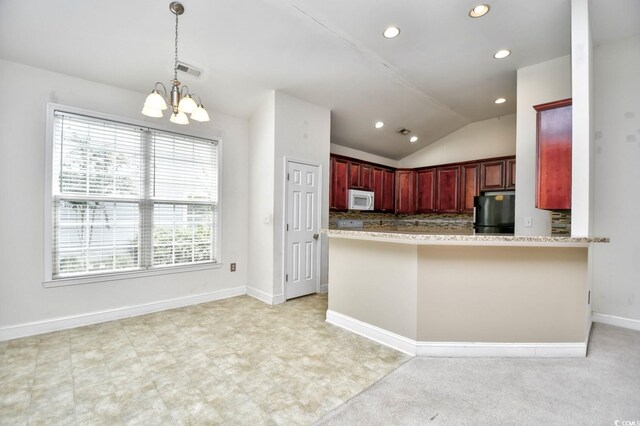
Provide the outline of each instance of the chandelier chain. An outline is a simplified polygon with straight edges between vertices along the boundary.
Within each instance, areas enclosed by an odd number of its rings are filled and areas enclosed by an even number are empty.
[[[176,12],[175,17],[176,17],[175,30],[175,49],[174,54],[175,52],[174,59],[174,80],[178,81],[177,80],[177,76],[178,56],[178,18],[179,16]]]

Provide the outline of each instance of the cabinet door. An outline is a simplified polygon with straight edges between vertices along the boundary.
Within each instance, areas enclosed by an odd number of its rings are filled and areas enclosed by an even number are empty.
[[[435,169],[427,169],[425,170],[418,170],[416,173],[416,211],[419,213],[427,213],[436,211],[436,173]]]
[[[380,168],[374,167],[372,170],[372,176],[371,180],[372,184],[372,189],[374,193],[374,210],[378,211],[382,210],[383,194],[383,176],[384,170]]]
[[[371,181],[372,177],[372,166],[365,164],[360,164],[360,178],[359,182],[362,189],[367,190],[372,190],[372,185]]]
[[[571,209],[572,163],[571,149],[572,145],[572,112],[571,99],[533,107],[537,110],[537,162],[536,195],[536,207],[541,209],[558,210]]]
[[[460,198],[459,194],[460,178],[460,166],[450,166],[437,168],[437,180],[436,209],[438,212],[445,213],[452,213],[459,212],[460,208]]]
[[[495,161],[482,162],[480,165],[480,191],[501,190],[505,189],[505,160],[497,160]]]
[[[516,185],[516,162],[515,158],[506,160],[506,189],[515,189]]]
[[[347,210],[348,206],[348,174],[349,162],[346,160],[338,158],[331,158],[330,177],[330,201],[331,209],[338,210]]]
[[[474,208],[474,197],[479,195],[479,164],[467,164],[462,166],[461,170],[460,201],[461,205],[460,206],[461,211],[466,212],[473,212]]]
[[[361,164],[354,162],[349,162],[349,188],[357,189],[361,189],[360,178],[360,174]]]
[[[394,171],[390,170],[384,170],[382,175],[383,179],[383,187],[382,194],[381,211],[389,212],[393,212],[395,207],[395,175]]]
[[[412,170],[401,170],[396,171],[395,182],[395,213],[414,214],[415,212],[415,172]]]

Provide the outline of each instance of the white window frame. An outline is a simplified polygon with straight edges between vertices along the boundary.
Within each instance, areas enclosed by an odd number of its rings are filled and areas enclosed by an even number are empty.
[[[212,136],[196,129],[189,128],[187,132],[181,132],[171,127],[145,121],[125,118],[74,107],[53,103],[47,103],[45,151],[44,211],[44,268],[43,287],[56,287],[144,277],[202,270],[217,269],[223,267],[222,246],[222,191],[223,185],[222,181],[223,149],[222,139],[218,136]],[[52,254],[53,246],[53,195],[52,191],[53,175],[54,123],[54,115],[56,111],[66,113],[82,115],[98,119],[113,121],[128,125],[186,136],[207,139],[217,142],[218,146],[217,188],[218,200],[216,206],[216,211],[214,251],[217,255],[216,261],[193,264],[164,266],[142,270],[106,273],[53,279],[53,258]]]

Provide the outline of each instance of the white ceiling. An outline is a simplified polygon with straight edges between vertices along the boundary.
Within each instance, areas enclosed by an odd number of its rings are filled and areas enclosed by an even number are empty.
[[[247,118],[270,89],[277,89],[332,110],[332,142],[398,160],[470,122],[515,113],[516,69],[570,53],[570,0],[488,0],[492,10],[482,19],[470,19],[466,13],[478,2],[467,0],[184,0],[185,14],[180,17],[180,60],[205,69],[200,80],[184,74],[179,78],[201,96],[207,108]],[[0,58],[6,59],[145,93],[157,79],[166,83],[172,77],[174,16],[168,10],[169,0],[104,1],[40,0],[0,0]],[[594,5],[594,34],[602,42],[638,33],[639,0],[595,0]],[[400,36],[391,40],[381,37],[382,30],[391,24],[402,28]],[[421,140],[414,144],[395,132],[400,127],[410,128]],[[512,55],[498,62],[491,55],[500,48],[512,49]],[[380,131],[372,127],[377,119],[387,123]],[[506,104],[494,105],[496,97],[507,97]]]

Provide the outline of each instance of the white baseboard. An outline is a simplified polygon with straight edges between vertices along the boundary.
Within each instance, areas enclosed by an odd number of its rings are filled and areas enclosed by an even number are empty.
[[[285,302],[284,294],[273,295],[273,296],[261,290],[259,290],[253,287],[248,286],[247,289],[246,294],[268,304],[273,305],[279,304]]]
[[[327,310],[326,321],[330,323],[400,351],[410,355],[438,357],[586,357],[587,342],[567,343],[489,343],[467,342],[428,342],[416,341],[333,311]]]
[[[416,355],[420,356],[441,357],[559,357],[586,357],[587,344],[582,342],[574,343],[491,343],[469,342],[416,342],[417,347],[416,351]]]
[[[638,331],[640,331],[640,320],[633,319],[610,315],[597,313],[593,313],[592,318],[594,322],[620,327]]]
[[[327,309],[326,321],[332,324],[372,340],[400,351],[412,356],[416,355],[416,341],[386,330],[333,311]]]
[[[0,341],[15,339],[82,326],[125,318],[202,303],[243,295],[247,293],[246,286],[234,288],[148,303],[144,304],[88,313],[55,318],[48,320],[26,323],[0,328]]]
[[[321,284],[319,293],[327,293],[328,291],[328,284]]]

